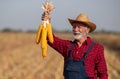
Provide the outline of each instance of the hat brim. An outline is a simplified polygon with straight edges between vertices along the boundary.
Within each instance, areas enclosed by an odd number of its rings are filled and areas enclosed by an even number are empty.
[[[96,29],[96,25],[93,23],[89,21],[81,21],[75,20],[68,18],[69,21],[72,26],[74,26],[71,24],[76,23],[82,23],[87,25],[90,29],[89,33],[90,32],[92,32]]]

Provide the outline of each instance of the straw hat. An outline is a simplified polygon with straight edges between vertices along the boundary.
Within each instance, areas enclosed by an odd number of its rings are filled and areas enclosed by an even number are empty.
[[[69,21],[71,25],[76,22],[78,23],[82,23],[88,25],[88,26],[90,29],[89,33],[90,32],[92,32],[96,29],[96,25],[94,23],[90,22],[88,16],[85,14],[81,13],[74,21],[74,19],[70,19],[68,18]]]

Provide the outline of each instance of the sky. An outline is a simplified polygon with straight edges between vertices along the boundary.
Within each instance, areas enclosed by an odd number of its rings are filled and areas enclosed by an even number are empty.
[[[115,31],[120,32],[120,0],[47,0],[53,3],[55,7],[55,8],[51,13],[51,23],[53,28],[57,30],[71,30],[72,28],[68,20],[68,18],[75,19],[80,13],[84,13],[88,15],[90,21],[96,24],[97,28],[96,30],[100,30]],[[5,28],[17,29],[26,30],[37,30],[39,25],[41,22],[41,16],[44,11],[41,7],[42,3],[44,3],[46,0],[0,0],[0,30],[4,29]]]

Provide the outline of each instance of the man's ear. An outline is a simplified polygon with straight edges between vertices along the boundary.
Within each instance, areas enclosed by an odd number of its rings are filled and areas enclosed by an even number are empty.
[[[86,31],[88,34],[90,30],[89,26],[86,30]]]

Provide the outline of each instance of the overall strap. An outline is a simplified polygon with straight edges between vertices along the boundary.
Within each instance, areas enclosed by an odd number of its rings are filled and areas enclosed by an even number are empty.
[[[70,42],[70,48],[68,54],[68,58],[71,58],[72,60],[72,50],[74,46],[73,42]]]
[[[83,60],[84,62],[84,60],[90,51],[94,45],[95,43],[93,41],[92,43],[89,47],[87,51],[85,53],[81,60]]]
[[[87,51],[85,53],[81,60],[85,61],[83,60],[85,59],[87,55],[90,51],[94,45],[95,43],[93,41],[92,43],[89,47]],[[68,58],[71,58],[72,60],[72,50],[74,46],[73,42],[70,42],[70,48],[68,54]]]

